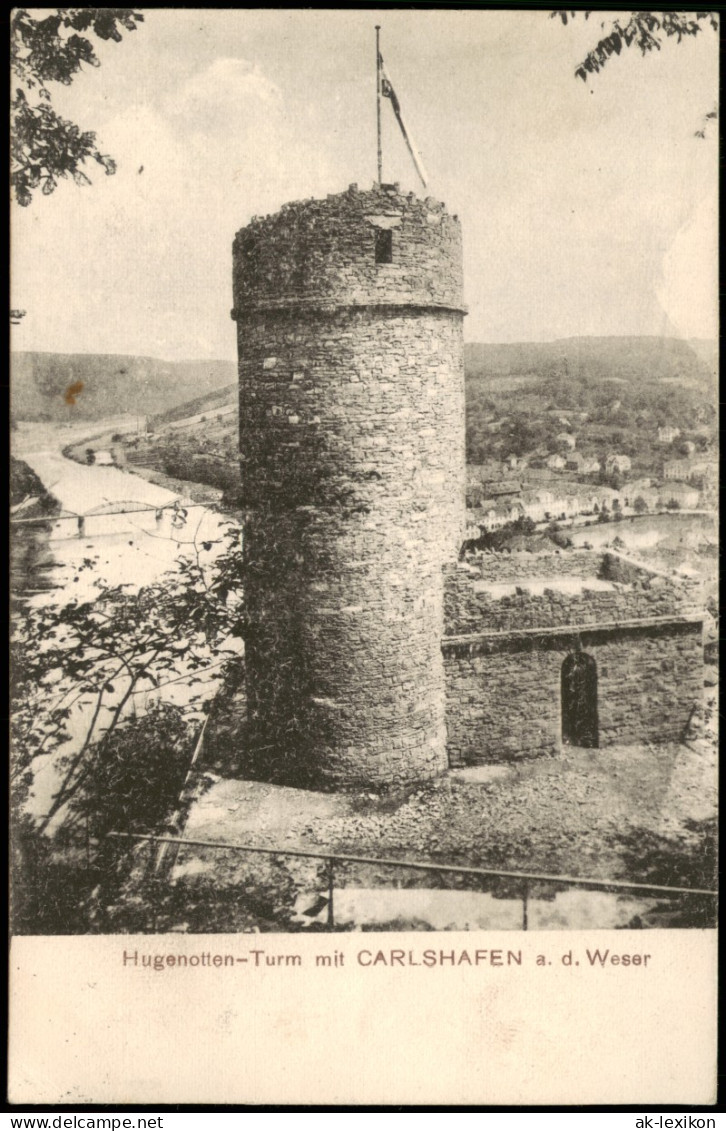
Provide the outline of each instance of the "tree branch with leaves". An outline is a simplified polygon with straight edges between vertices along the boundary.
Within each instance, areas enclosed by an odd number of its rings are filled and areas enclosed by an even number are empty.
[[[575,70],[575,75],[586,82],[589,76],[599,72],[613,56],[619,56],[625,49],[635,46],[645,55],[652,51],[659,50],[666,39],[673,38],[679,43],[687,38],[697,36],[706,25],[718,32],[719,24],[717,13],[710,11],[691,12],[677,11],[656,12],[650,11],[634,11],[624,13],[607,25],[603,20],[600,29],[606,32]],[[577,11],[571,10],[555,10],[550,13],[551,18],[560,18],[565,25],[579,14],[587,20],[596,13],[592,10]]]
[[[134,749],[134,744],[120,738],[137,712],[130,710],[139,697],[157,699],[165,684],[185,682],[190,689],[186,714],[197,709],[198,687],[213,669],[221,675],[227,662],[239,662],[238,648],[231,641],[242,637],[243,606],[239,591],[242,551],[239,531],[232,527],[222,536],[213,562],[204,564],[196,544],[161,581],[134,591],[130,586],[108,587],[98,578],[96,599],[57,606],[48,602],[26,604],[14,610],[11,736],[12,799],[16,817],[24,811],[40,765],[53,765],[54,784],[44,814],[37,819],[37,832],[47,832],[60,822],[72,824],[82,799],[87,813],[90,795],[99,798],[98,771]],[[212,551],[212,541],[201,543],[201,550]],[[143,762],[144,748],[137,743],[136,751]],[[110,799],[103,810],[114,811]],[[87,558],[86,569],[95,565]]]
[[[637,47],[643,56],[653,51],[660,51],[665,40],[672,39],[677,43],[698,36],[703,29],[709,27],[717,33],[719,29],[719,15],[713,11],[671,11],[667,12],[636,11],[623,13],[613,20],[599,24],[604,33],[593,48],[576,67],[574,74],[584,82],[591,76],[600,72],[613,57],[620,56],[627,48]],[[590,16],[600,14],[590,10],[555,10],[550,13],[550,18],[560,18],[564,25],[580,14],[587,20]],[[701,127],[693,133],[696,138],[705,139],[709,121],[717,119],[719,111],[715,108],[703,115]]]
[[[57,8],[42,18],[33,17],[26,9],[16,9],[11,20],[11,70],[14,82],[11,98],[11,181],[16,200],[22,206],[30,205],[35,189],[47,196],[54,191],[60,178],[72,178],[78,185],[89,184],[90,179],[80,166],[94,160],[109,176],[117,170],[113,159],[98,149],[95,134],[60,116],[54,108],[48,84],[57,83],[68,86],[84,65],[96,67],[101,65],[89,34],[101,41],[122,42],[122,30],[133,32],[145,17],[133,9]]]

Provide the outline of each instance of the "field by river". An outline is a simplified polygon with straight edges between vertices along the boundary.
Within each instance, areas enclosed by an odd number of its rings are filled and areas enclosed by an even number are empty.
[[[581,546],[587,541],[595,548],[602,548],[617,536],[625,543],[626,549],[635,550],[655,551],[659,548],[668,549],[684,548],[694,550],[703,545],[718,545],[716,516],[711,512],[685,513],[674,512],[628,517],[621,521],[574,528],[569,533],[575,546]]]
[[[620,521],[569,528],[567,532],[574,547],[590,546],[597,550],[605,550],[614,546],[655,569],[696,579],[702,583],[702,594],[704,605],[711,599],[717,600],[718,580],[718,532],[717,515],[712,512],[673,512],[627,517]]]

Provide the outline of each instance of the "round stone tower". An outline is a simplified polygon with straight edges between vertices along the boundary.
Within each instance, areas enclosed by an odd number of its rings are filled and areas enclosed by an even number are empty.
[[[247,770],[267,780],[314,787],[399,785],[435,776],[447,767],[442,653],[444,565],[455,562],[465,529],[465,486],[462,261],[460,224],[441,204],[385,185],[287,205],[277,215],[254,220],[237,234],[234,245],[234,311],[238,329],[241,467],[245,530],[246,665],[249,732]]]

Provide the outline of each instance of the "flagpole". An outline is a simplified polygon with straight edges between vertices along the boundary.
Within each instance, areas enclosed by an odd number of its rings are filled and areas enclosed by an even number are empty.
[[[376,84],[377,126],[377,164],[378,180],[379,186],[382,182],[382,155],[381,132],[381,86],[380,25],[376,25]]]

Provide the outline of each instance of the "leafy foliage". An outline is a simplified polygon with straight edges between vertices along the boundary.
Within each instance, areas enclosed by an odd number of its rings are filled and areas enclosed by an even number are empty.
[[[205,670],[221,666],[237,653],[229,638],[242,636],[242,606],[239,594],[242,549],[238,530],[231,529],[211,566],[202,557],[213,548],[210,541],[194,547],[162,581],[134,591],[127,586],[108,587],[98,579],[96,599],[59,607],[45,602],[19,608],[14,619],[12,694],[12,800],[16,815],[22,813],[39,766],[51,760],[58,775],[50,806],[39,824],[40,833],[49,829],[57,817],[72,814],[78,799],[98,794],[98,783],[120,771],[119,761],[128,756],[130,738],[119,738],[129,724],[130,712],[142,692],[154,698],[169,683],[182,683],[189,687],[188,706],[194,711]],[[165,714],[165,739],[173,762],[180,737]],[[125,804],[118,789],[112,796],[119,813]],[[80,569],[94,568],[90,558]]]
[[[586,82],[588,76],[599,72],[613,56],[619,56],[623,50],[636,45],[644,55],[654,50],[660,50],[664,39],[673,38],[680,43],[684,38],[696,36],[704,26],[711,26],[716,32],[719,26],[717,14],[713,11],[689,12],[668,11],[664,12],[636,11],[623,14],[612,22],[607,32],[576,68],[575,75]],[[556,10],[551,13],[551,19],[559,16],[565,25],[579,13],[572,10]],[[593,13],[591,9],[580,12],[587,20]],[[603,22],[600,27],[605,30],[607,25]]]
[[[688,819],[677,837],[664,836],[644,828],[627,830],[620,834],[619,841],[625,875],[637,875],[645,881],[667,886],[679,886],[708,890],[716,888],[718,875],[718,829],[715,817],[700,820]],[[715,906],[713,898],[692,896],[685,901],[676,901],[671,908],[666,904],[660,909],[662,916],[659,924],[672,927],[711,928],[715,926]]]
[[[498,370],[482,370],[467,379],[466,430],[467,462],[477,464],[501,460],[512,454],[527,457],[530,467],[543,466],[546,456],[557,449],[557,437],[567,426],[561,422],[564,416],[577,437],[577,452],[602,464],[598,480],[617,489],[623,485],[623,475],[608,473],[602,465],[611,451],[631,457],[632,476],[660,474],[665,452],[656,435],[658,426],[677,422],[684,436],[692,440],[700,450],[707,450],[716,437],[715,380],[703,372],[691,351],[658,357],[655,349],[649,359],[647,353],[633,360],[614,351],[606,364],[595,357],[569,363],[569,372],[564,372],[564,362],[548,359],[545,353],[529,372],[512,370],[511,387],[498,379]]]
[[[11,826],[10,860],[13,882],[11,886],[10,918],[13,934],[48,934],[57,935],[83,933],[87,930],[89,902],[92,890],[99,878],[97,870],[84,861],[77,860],[70,867],[68,858],[59,857],[49,839],[38,835],[31,818],[25,815],[15,818]]]
[[[95,67],[100,65],[91,40],[83,33],[91,33],[100,40],[121,42],[121,28],[132,32],[145,17],[133,9],[57,8],[41,19],[32,17],[26,9],[16,9],[11,20],[11,66],[14,78],[20,84],[13,89],[11,103],[11,181],[17,201],[22,207],[31,204],[33,192],[39,188],[44,195],[52,193],[61,177],[70,177],[78,184],[89,184],[91,179],[79,167],[92,159],[109,175],[116,171],[113,159],[98,150],[94,134],[61,117],[53,108],[47,84],[55,82],[68,86],[84,64]]]
[[[112,731],[90,749],[86,766],[87,773],[70,807],[74,818],[85,818],[88,831],[93,837],[102,837],[114,829],[135,831],[153,829],[171,817],[185,779],[192,749],[193,731],[179,707],[168,703],[154,703],[147,713]]]

